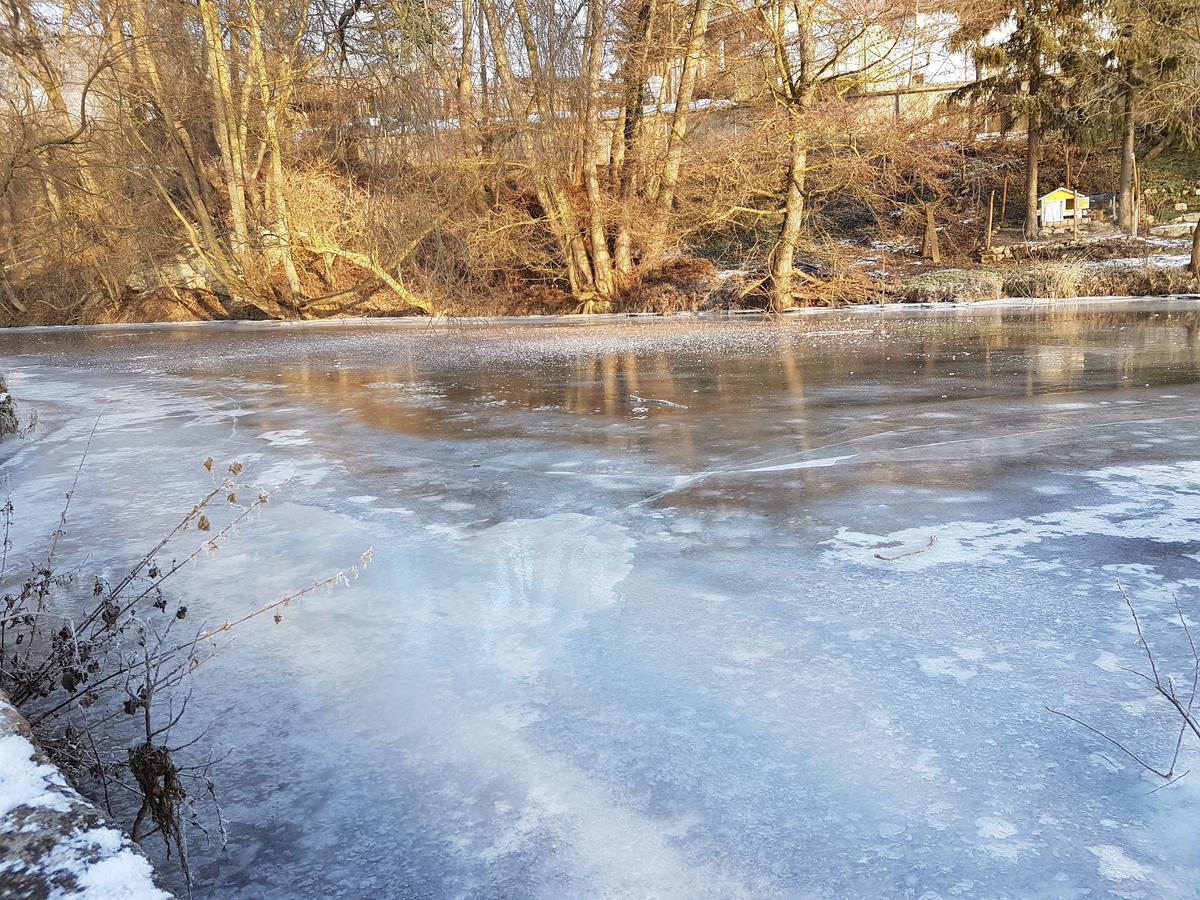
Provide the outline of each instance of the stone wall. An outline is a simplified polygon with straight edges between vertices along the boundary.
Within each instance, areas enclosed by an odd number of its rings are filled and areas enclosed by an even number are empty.
[[[154,885],[152,866],[122,830],[107,821],[103,814],[70,787],[62,773],[39,750],[27,723],[0,690],[0,896],[9,900],[53,900],[75,898],[90,900],[167,900],[172,896]]]
[[[6,382],[2,374],[0,377],[0,439],[17,431],[19,426],[14,400],[8,392]]]

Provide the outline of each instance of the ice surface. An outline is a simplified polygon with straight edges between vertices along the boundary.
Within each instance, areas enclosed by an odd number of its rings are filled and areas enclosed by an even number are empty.
[[[1157,761],[1168,759],[1176,736],[1170,714],[1128,670],[1144,659],[1114,579],[1126,584],[1166,669],[1186,674],[1187,657],[1172,594],[1200,621],[1200,310],[1187,300],[930,310],[859,310],[782,320],[417,327],[384,323],[305,328],[253,325],[0,334],[0,363],[16,395],[42,415],[36,438],[0,445],[19,518],[48,534],[97,412],[101,414],[70,524],[67,553],[86,546],[100,569],[144,547],[211,482],[199,461],[241,459],[256,482],[282,486],[259,519],[180,584],[194,613],[215,622],[352,563],[371,544],[376,561],[352,590],[306,599],[277,626],[254,623],[199,678],[192,720],[213,747],[233,750],[217,775],[233,842],[225,854],[192,833],[198,897],[1194,897],[1200,880],[1200,789],[1193,773],[1167,789],[1110,746],[1044,709],[1052,705],[1099,725]],[[1200,762],[1189,743],[1179,771]],[[34,552],[22,531],[14,554]]]

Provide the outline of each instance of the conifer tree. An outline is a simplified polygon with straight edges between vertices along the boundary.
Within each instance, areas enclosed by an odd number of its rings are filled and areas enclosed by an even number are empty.
[[[1072,100],[1079,90],[1087,52],[1098,44],[1097,21],[1093,14],[1101,4],[1094,0],[1014,0],[973,6],[962,12],[955,43],[972,51],[979,76],[976,81],[957,92],[958,100],[984,103],[1000,112],[1009,128],[1026,123],[1025,237],[1034,239],[1038,233],[1037,213],[1043,137],[1049,132],[1065,127]]]
[[[1150,64],[1144,64],[1148,74],[1143,87],[1144,120],[1159,130],[1163,140],[1192,153],[1200,152],[1200,0],[1146,0],[1143,9],[1151,24],[1154,48]],[[1200,223],[1193,230],[1189,268],[1193,275],[1200,276]]]

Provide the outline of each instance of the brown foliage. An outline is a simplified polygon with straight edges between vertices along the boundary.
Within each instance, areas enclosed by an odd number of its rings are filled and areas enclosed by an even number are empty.
[[[960,263],[979,247],[987,201],[1009,181],[1008,218],[1020,218],[1021,146],[1004,140],[975,140],[974,111],[911,98],[900,115],[901,89],[920,85],[913,61],[939,41],[910,4],[865,0],[816,6],[772,1],[759,7],[695,0],[681,5],[639,0],[587,0],[574,18],[526,0],[437,0],[407,19],[392,5],[335,6],[255,0],[203,0],[180,6],[113,0],[98,18],[86,5],[18,1],[0,8],[12,40],[0,40],[0,76],[12,100],[0,114],[0,323],[239,317],[315,318],[324,316],[618,309],[676,310],[752,300],[763,287],[779,306],[871,295],[861,276],[835,272],[823,294],[798,272],[813,245],[918,237],[931,219],[940,257]],[[1070,147],[1048,130],[1042,153],[1042,180],[1067,180],[1088,191],[1112,186],[1115,155]],[[749,273],[744,291],[673,274],[674,259],[702,256]]]

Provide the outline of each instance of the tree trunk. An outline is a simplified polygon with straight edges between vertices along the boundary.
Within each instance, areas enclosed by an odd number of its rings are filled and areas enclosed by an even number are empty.
[[[688,124],[698,71],[700,66],[713,0],[696,0],[690,28],[688,42],[675,103],[665,157],[651,216],[646,261],[653,266],[661,258],[665,243],[667,219],[672,207],[681,166]]]
[[[990,196],[986,223],[986,227],[984,243],[984,251],[992,251],[994,232],[994,220],[995,190],[993,189]]]
[[[1192,232],[1192,245],[1189,269],[1194,276],[1200,277],[1200,223],[1196,223]]]
[[[311,253],[340,258],[374,275],[406,303],[430,313],[434,311],[431,302],[416,295],[411,291],[395,276],[390,273],[372,257],[366,254],[348,250],[336,245],[308,242],[304,233],[299,233],[298,238]]]
[[[504,32],[494,0],[480,0],[480,7],[485,16],[490,37],[496,75],[505,94],[521,151],[532,170],[536,193],[552,230],[560,245],[572,294],[586,302],[594,298],[594,283],[587,247],[580,232],[569,198],[555,174],[548,171],[544,160],[539,161],[538,147],[529,126],[527,108],[521,101],[521,91],[507,52]],[[514,0],[530,67],[533,101],[539,113],[539,127],[550,127],[554,120],[540,84],[542,73],[532,26],[524,0]]]
[[[816,37],[814,32],[813,9],[811,3],[793,0],[790,11],[795,14],[794,53],[791,46],[793,42],[787,20],[787,8],[779,1],[773,8],[774,33],[773,42],[774,59],[780,86],[776,88],[777,98],[786,105],[789,142],[789,151],[784,204],[784,218],[779,237],[768,260],[772,289],[772,308],[779,311],[793,305],[792,284],[794,276],[794,257],[803,221],[809,138],[805,129],[805,119],[812,105],[818,76],[815,72]]]
[[[595,294],[595,280],[587,246],[582,235],[569,197],[559,177],[550,173],[541,179],[543,184],[540,198],[544,208],[562,243],[573,294],[590,304]],[[550,97],[543,88],[544,73],[537,45],[535,31],[526,0],[512,0],[519,25],[529,67],[531,86],[534,104],[539,113],[541,129],[550,129],[556,120]],[[527,122],[518,127],[518,131],[529,134]],[[495,40],[496,31],[488,21]],[[536,164],[536,158],[530,155],[530,162]]]
[[[611,134],[609,142],[608,161],[608,175],[609,189],[615,194],[619,191],[620,176],[623,169],[625,157],[625,148],[623,140],[624,129],[627,118],[626,110],[623,105],[618,111],[618,116]]]
[[[248,256],[249,236],[245,177],[240,127],[236,119],[237,109],[234,103],[229,65],[224,49],[222,33],[214,0],[197,0],[206,47],[206,60],[211,98],[214,134],[220,151],[223,173],[229,195],[231,227],[231,240],[234,256],[244,267]]]
[[[614,155],[615,170],[613,180],[619,203],[619,220],[614,243],[615,273],[619,280],[628,281],[633,274],[632,236],[634,217],[633,201],[637,170],[641,155],[643,109],[645,105],[645,86],[650,47],[649,39],[657,0],[641,0],[637,8],[635,43],[626,62],[623,78],[625,85],[625,102],[620,123],[620,162],[618,166]]]
[[[464,146],[469,154],[474,154],[479,148],[474,136],[476,125],[476,119],[472,77],[471,73],[473,60],[475,7],[473,0],[461,0],[461,28],[462,44],[456,81],[457,101],[459,120],[459,133],[463,136]]]
[[[793,301],[792,290],[795,252],[802,226],[804,207],[804,192],[807,169],[807,142],[802,131],[801,112],[797,110],[789,110],[790,150],[785,196],[784,222],[770,259],[770,272],[772,287],[772,308],[778,312],[791,306]]]
[[[269,182],[274,203],[275,237],[278,245],[274,254],[282,265],[286,280],[294,298],[298,299],[301,292],[301,284],[292,254],[292,246],[287,208],[286,186],[284,177],[278,127],[278,111],[290,83],[289,65],[285,55],[280,62],[280,72],[274,80],[277,88],[273,97],[265,68],[265,59],[262,49],[261,31],[262,19],[256,0],[247,0],[248,21],[247,26],[250,38],[250,54],[249,65],[254,71],[265,118],[265,140],[270,159]]]
[[[479,52],[480,95],[479,114],[482,124],[488,124],[490,117],[487,48],[484,17],[477,15],[477,32]]]
[[[582,168],[583,181],[588,201],[588,231],[595,292],[600,303],[607,303],[613,296],[614,286],[611,262],[607,244],[607,232],[596,161],[600,98],[599,93],[600,75],[603,53],[603,0],[588,0],[585,117]]]
[[[1034,109],[1029,116],[1026,156],[1026,217],[1024,227],[1024,237],[1028,240],[1035,240],[1038,236],[1039,169],[1041,154],[1041,111]]]
[[[1123,115],[1123,138],[1120,177],[1117,210],[1119,228],[1132,236],[1134,227],[1134,167],[1136,155],[1135,130],[1135,92],[1132,84],[1127,83],[1124,90]]]
[[[183,184],[190,215],[184,215],[174,202],[165,185],[148,169],[151,179],[181,226],[185,242],[207,263],[226,290],[245,299],[271,317],[284,317],[288,313],[271,299],[260,297],[247,284],[230,257],[229,242],[218,233],[213,212],[217,204],[202,172],[201,162],[190,133],[176,110],[161,77],[155,51],[163,45],[150,34],[144,0],[134,0],[129,5],[129,40],[135,77],[134,85],[141,99],[158,111],[164,137],[172,157],[171,161]],[[109,52],[115,52],[125,43],[118,30],[113,37],[118,41]]]

